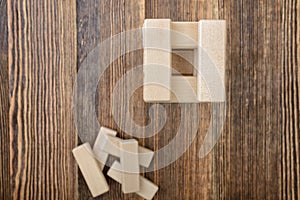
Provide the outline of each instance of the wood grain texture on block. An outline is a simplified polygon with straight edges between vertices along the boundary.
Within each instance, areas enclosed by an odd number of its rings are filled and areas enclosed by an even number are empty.
[[[172,49],[194,49],[198,48],[198,22],[172,22],[171,25],[171,43]]]
[[[120,144],[122,141],[123,140],[117,137],[113,137],[108,135],[106,135],[102,141],[100,145],[100,149],[105,152],[116,157],[120,157],[121,152],[120,145]],[[139,165],[140,165],[147,168],[150,165],[154,155],[154,152],[151,150],[141,146],[138,146],[139,158]]]
[[[221,102],[225,101],[225,89],[224,91],[225,83],[225,55],[226,33],[226,22],[223,20],[201,20],[199,23],[199,52],[198,73],[197,77],[198,85],[198,98],[200,102]]]
[[[131,139],[129,140],[123,140],[120,144],[121,149],[120,160],[121,165],[122,169],[122,189],[123,193],[132,193],[136,192],[140,190],[139,176],[139,169],[138,148],[138,143],[135,139]]]
[[[170,93],[169,89],[170,87],[171,65],[171,36],[170,32],[171,26],[171,19],[146,19],[144,23],[143,30],[144,56],[144,95],[143,97],[145,102],[162,101],[170,101]]]
[[[172,91],[171,102],[174,103],[197,103],[199,102],[197,98],[197,78],[194,76],[172,76],[171,79],[171,87]]]
[[[106,135],[115,136],[117,135],[117,132],[111,129],[105,127],[101,127],[98,135],[96,139],[93,147],[93,151],[96,158],[99,162],[99,165],[102,171],[104,167],[108,158],[108,153],[105,152],[101,150],[100,146],[102,141],[104,140],[104,136]]]
[[[73,154],[81,171],[86,182],[93,197],[99,196],[100,195],[108,191],[109,187],[105,178],[99,166],[97,161],[94,157],[94,156],[93,152],[89,143],[86,143],[73,149]]]
[[[154,196],[157,192],[159,188],[157,188],[159,187],[147,179],[142,176],[139,176],[140,182],[140,190],[135,193],[137,194],[143,198],[148,200],[153,199]],[[122,174],[121,169],[122,171],[121,164],[117,161],[115,161],[112,166],[109,170],[107,174],[110,177],[119,183],[122,184]]]

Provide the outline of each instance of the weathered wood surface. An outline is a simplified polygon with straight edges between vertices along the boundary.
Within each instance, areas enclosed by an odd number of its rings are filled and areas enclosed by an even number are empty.
[[[71,109],[72,88],[76,74],[76,66],[80,66],[86,56],[98,43],[115,34],[135,28],[141,27],[145,18],[170,18],[174,21],[197,21],[201,19],[227,19],[227,60],[226,71],[227,117],[223,133],[213,151],[204,159],[198,159],[198,153],[210,120],[211,104],[200,104],[200,126],[198,138],[181,158],[166,168],[144,175],[160,187],[155,199],[300,199],[300,127],[299,123],[300,113],[300,19],[300,1],[292,0],[257,1],[245,0],[240,1],[226,0],[188,0],[184,1],[162,0],[109,0],[77,1],[77,9],[74,0],[62,1],[35,1],[7,0],[7,16],[6,12],[6,2],[0,0],[0,45],[1,82],[0,89],[0,129],[1,133],[0,178],[0,199],[51,199],[55,198],[68,199],[90,199],[91,196],[80,174],[77,182],[77,169],[70,151],[77,143]],[[97,100],[102,103],[97,109],[100,124],[119,130],[112,117],[111,108],[111,94],[118,80],[129,70],[143,63],[142,51],[138,50],[122,56],[113,63],[99,82]],[[169,118],[166,125],[160,134],[138,142],[149,148],[156,150],[164,146],[174,137],[180,120],[180,109],[178,105],[164,104]],[[143,102],[142,89],[139,89],[132,98],[130,107],[133,117],[138,124],[147,124],[149,119],[147,115],[150,105]],[[123,199],[140,198],[135,195],[123,195],[119,184],[109,179],[110,191],[97,199]],[[114,48],[114,52],[129,48],[129,44],[120,40],[121,45]],[[123,116],[119,116],[122,123],[126,122]],[[182,107],[188,111],[189,104]],[[141,40],[140,33],[135,39]],[[124,108],[124,104],[120,104],[119,109]],[[122,99],[121,93],[117,98]],[[121,136],[127,137],[123,132]]]
[[[1,147],[9,149],[8,171],[2,172],[1,180],[9,175],[11,185],[3,190],[8,190],[13,199],[76,199],[78,193],[77,188],[77,167],[71,151],[77,144],[77,139],[71,111],[72,95],[73,84],[76,77],[76,58],[77,54],[76,41],[76,0],[56,1],[33,1],[10,0],[7,3],[8,51],[8,65],[9,73],[9,94],[6,98],[10,100],[9,121],[5,126],[9,126],[9,141]]]
[[[11,198],[11,192],[9,170],[9,154],[10,148],[8,147],[9,141],[9,84],[8,61],[8,41],[7,18],[7,4],[6,0],[0,0],[0,149],[1,153],[0,158],[0,199],[7,199]]]

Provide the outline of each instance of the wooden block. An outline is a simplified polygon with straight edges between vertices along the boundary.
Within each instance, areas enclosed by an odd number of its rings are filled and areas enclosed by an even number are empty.
[[[172,94],[171,98],[171,102],[182,103],[198,103],[197,94],[197,78],[194,76],[172,76],[171,81]]]
[[[153,199],[154,196],[158,190],[158,186],[153,183],[147,179],[141,176],[139,176],[140,184],[140,190],[135,193],[145,199]],[[115,161],[112,166],[109,170],[107,174],[110,177],[119,183],[122,184],[122,178],[121,165],[119,162]]]
[[[106,135],[102,141],[102,142],[100,145],[100,149],[105,152],[111,155],[118,157],[120,157],[120,150],[121,152],[120,145],[122,139],[115,137],[111,137],[113,136]],[[147,168],[150,165],[154,155],[154,152],[146,148],[139,146],[138,145],[139,159],[139,165],[140,165]]]
[[[198,22],[172,22],[171,25],[171,43],[172,49],[194,49],[198,48]]]
[[[171,19],[146,19],[144,25],[143,30],[144,52],[144,91],[143,95],[144,101],[148,102],[159,101],[170,101],[170,94],[169,87],[170,89],[171,66],[171,36],[170,32],[171,26]]]
[[[121,150],[120,161],[122,168],[123,173],[122,174],[122,189],[123,193],[132,193],[136,192],[140,190],[139,176],[139,170],[138,149],[138,143],[135,139],[132,139],[128,140],[123,140],[120,144]]]
[[[97,160],[99,161],[99,165],[102,171],[104,167],[108,158],[108,153],[105,152],[101,150],[100,145],[101,145],[101,141],[103,140],[105,135],[114,136],[118,135],[117,134],[117,132],[111,129],[105,127],[101,127],[98,135],[96,139],[93,147],[93,151]]]
[[[199,23],[199,47],[198,51],[199,55],[198,70],[200,72],[197,76],[198,84],[197,95],[198,93],[198,100],[201,102],[221,102],[225,101],[225,93],[220,85],[222,83],[224,88],[225,72],[225,55],[226,33],[226,22],[223,20],[201,20]],[[210,94],[214,95],[211,99]],[[209,92],[209,88],[211,89]]]
[[[77,147],[72,150],[74,156],[82,173],[85,180],[93,197],[99,196],[100,195],[108,191],[109,187],[103,174],[101,169],[100,169],[96,159],[94,158],[93,153],[93,152],[89,143],[86,143],[82,145]]]

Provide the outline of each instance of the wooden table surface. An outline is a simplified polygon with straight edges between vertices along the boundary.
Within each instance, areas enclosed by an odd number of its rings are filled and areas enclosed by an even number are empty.
[[[140,0],[67,0],[61,1],[39,0],[0,0],[0,131],[1,135],[0,140],[0,199],[92,199],[85,183],[70,151],[81,142],[77,136],[72,111],[72,91],[79,67],[89,52],[98,44],[111,36],[121,32],[141,27],[145,18],[170,18],[174,21],[197,21],[201,19],[225,19],[227,23],[227,53],[226,72],[227,116],[223,132],[212,152],[202,160],[198,158],[199,149],[211,118],[211,103],[199,104],[200,119],[198,136],[187,151],[174,163],[158,171],[146,173],[145,176],[160,186],[156,199],[300,199],[300,67],[300,0],[294,0]],[[127,53],[114,61],[99,82],[97,100],[102,103],[96,107],[99,124],[119,130],[118,125],[114,122],[111,111],[111,93],[118,80],[129,70],[143,63],[142,50]],[[138,140],[141,144],[155,150],[162,148],[174,137],[180,121],[180,109],[189,110],[189,104],[183,106],[163,104],[166,109],[168,120],[162,131],[152,138]],[[149,122],[147,113],[151,104],[145,104],[142,99],[142,89],[138,89],[131,100],[130,109],[134,120],[143,126]],[[140,199],[135,195],[123,195],[120,185],[109,179],[110,191],[98,199]],[[112,50],[117,52],[131,45],[121,40],[119,45]],[[128,138],[122,131],[121,137]],[[124,124],[124,117],[118,116]],[[124,104],[120,104],[120,109],[124,108]]]

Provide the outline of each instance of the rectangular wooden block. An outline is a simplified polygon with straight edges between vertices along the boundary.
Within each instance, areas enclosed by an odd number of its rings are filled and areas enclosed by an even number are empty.
[[[138,143],[135,139],[131,139],[129,140],[123,140],[120,144],[121,150],[120,161],[123,173],[122,174],[122,189],[123,193],[132,193],[136,192],[140,190],[139,176],[139,170],[138,149]]]
[[[97,160],[99,161],[99,165],[102,171],[104,167],[108,158],[108,153],[105,152],[101,150],[100,145],[101,145],[101,141],[103,140],[105,135],[114,136],[118,135],[117,134],[117,132],[111,129],[105,127],[101,127],[98,135],[96,139],[93,147],[93,151]]]
[[[171,85],[172,91],[171,102],[186,103],[197,103],[199,102],[197,96],[197,78],[194,76],[172,76],[171,79]]]
[[[93,197],[99,196],[100,195],[108,191],[109,187],[105,178],[98,164],[96,159],[94,157],[93,152],[89,143],[86,143],[82,145],[77,147],[72,150],[74,156],[81,171],[86,182]]]
[[[172,49],[194,49],[198,48],[198,22],[172,22],[171,25],[171,43]]]
[[[108,135],[106,135],[102,141],[102,142],[100,145],[100,149],[105,152],[111,155],[118,157],[120,157],[121,152],[120,145],[120,144],[122,141],[123,140],[117,137],[113,137]],[[139,146],[138,145],[139,159],[139,165],[140,165],[147,168],[150,165],[154,155],[154,152],[149,149]]]
[[[225,91],[223,90],[225,86],[225,56],[226,48],[225,50],[226,40],[226,21],[222,20],[201,20],[199,23],[199,47],[198,51],[199,55],[198,66],[198,71],[200,72],[197,76],[198,86],[197,90],[198,98],[200,102],[225,102]]]
[[[148,200],[153,199],[154,195],[156,194],[158,190],[158,186],[153,183],[147,179],[141,176],[139,176],[140,182],[140,190],[135,193],[137,194],[143,198]],[[121,165],[119,162],[115,161],[112,166],[109,170],[107,174],[110,177],[119,183],[122,184],[122,178]]]
[[[171,19],[146,19],[144,24],[143,31],[144,53],[144,97],[144,101],[148,102],[159,101],[170,101],[170,93],[169,89],[170,87],[171,65],[171,37],[170,33],[171,25]]]

